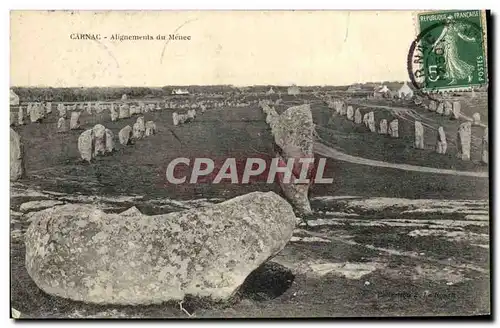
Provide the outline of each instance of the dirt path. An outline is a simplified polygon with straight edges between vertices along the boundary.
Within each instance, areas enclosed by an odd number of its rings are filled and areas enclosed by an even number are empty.
[[[484,178],[488,178],[488,172],[478,172],[458,171],[445,169],[441,169],[429,167],[404,164],[391,163],[382,161],[368,159],[360,157],[349,155],[318,142],[314,142],[314,150],[317,154],[334,159],[348,162],[363,165],[390,168],[408,171],[412,171],[428,173],[475,177]]]

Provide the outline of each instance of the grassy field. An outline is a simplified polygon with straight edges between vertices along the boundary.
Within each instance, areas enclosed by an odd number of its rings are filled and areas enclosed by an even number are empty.
[[[421,173],[360,165],[328,159],[325,176],[334,178],[333,184],[314,185],[311,192],[314,219],[324,223],[296,228],[293,239],[278,256],[251,275],[235,299],[228,304],[204,304],[197,300],[186,300],[183,307],[195,317],[305,317],[411,315],[465,315],[489,313],[489,226],[487,222],[489,203],[488,179]],[[216,202],[256,190],[281,192],[276,184],[191,184],[173,185],[166,183],[165,168],[176,157],[208,157],[214,159],[258,157],[270,158],[272,154],[272,138],[261,109],[255,107],[211,109],[200,115],[192,123],[173,127],[171,110],[143,114],[145,118],[156,122],[159,133],[126,147],[117,144],[117,151],[90,164],[80,161],[76,142],[80,133],[98,123],[112,130],[116,137],[120,129],[135,122],[135,117],[111,123],[108,111],[95,115],[81,114],[82,129],[61,134],[56,133],[57,110],[42,123],[15,127],[25,143],[27,178],[11,186],[11,305],[26,317],[125,317],[188,317],[178,304],[130,307],[88,305],[47,295],[36,287],[25,270],[23,234],[28,225],[29,213],[20,213],[20,205],[27,201],[48,199],[99,204],[111,212],[119,212],[136,205],[146,215],[165,213],[195,206],[193,200]],[[489,169],[477,162],[477,147],[473,148],[473,162],[461,162],[453,156],[453,146],[449,145],[449,155],[443,156],[432,153],[433,137],[426,135],[426,150],[413,150],[413,123],[399,120],[402,138],[396,140],[368,132],[342,117],[331,117],[330,110],[308,96],[311,105],[320,136],[331,145],[349,154],[395,162],[461,170],[480,171]],[[427,209],[420,205],[395,205],[391,202],[403,199],[434,199],[435,205]],[[382,197],[383,207],[372,205],[364,207],[355,202],[359,199],[371,201],[372,197]],[[388,110],[376,110],[376,120],[394,115]],[[290,97],[278,111],[293,103],[302,103],[303,99]],[[435,114],[418,111],[423,116],[441,125]],[[448,128],[456,130],[456,122],[450,121]],[[472,218],[472,214],[481,215],[482,221]],[[466,203],[452,203],[465,198]],[[364,271],[360,278],[352,276]]]

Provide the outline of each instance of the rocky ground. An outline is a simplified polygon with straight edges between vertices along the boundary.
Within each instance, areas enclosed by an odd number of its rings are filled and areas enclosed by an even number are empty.
[[[162,318],[167,317],[316,317],[410,315],[475,315],[489,313],[489,222],[487,201],[461,201],[417,200],[390,198],[332,197],[317,197],[312,200],[314,214],[307,223],[297,227],[291,240],[282,252],[251,275],[237,296],[229,304],[210,304],[202,300],[188,299],[183,303],[133,307],[97,306],[75,302],[48,295],[37,288],[28,275],[24,266],[24,249],[23,236],[33,212],[59,204],[75,202],[97,204],[108,212],[119,212],[133,203],[145,213],[168,212],[220,202],[222,199],[201,199],[193,201],[179,201],[164,199],[145,199],[135,196],[112,198],[48,192],[26,187],[20,183],[12,186],[11,221],[11,291],[12,307],[21,313],[21,317],[68,318],[101,317],[105,318],[134,317]]]

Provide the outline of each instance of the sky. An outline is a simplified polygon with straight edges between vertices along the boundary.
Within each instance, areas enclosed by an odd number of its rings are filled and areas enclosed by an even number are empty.
[[[360,82],[393,81],[409,80],[406,64],[409,48],[417,33],[412,12],[408,11],[186,11],[119,11],[97,12],[85,11],[75,12],[11,11],[10,40],[10,86],[40,86],[65,87],[120,86],[211,85],[217,84],[248,85],[345,85]],[[155,40],[115,41],[110,39],[114,35],[149,35]],[[78,33],[100,34],[101,40],[74,40],[70,37]],[[190,36],[190,40],[156,40],[156,36],[171,34]]]

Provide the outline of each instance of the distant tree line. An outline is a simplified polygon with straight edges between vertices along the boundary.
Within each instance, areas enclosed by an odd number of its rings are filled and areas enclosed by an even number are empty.
[[[143,98],[154,98],[171,97],[173,89],[187,89],[191,95],[200,94],[218,94],[241,95],[247,93],[265,93],[272,87],[276,93],[280,92],[285,94],[289,86],[260,85],[241,87],[229,85],[214,85],[210,86],[190,85],[183,85],[181,86],[147,87],[73,87],[65,88],[43,87],[12,87],[13,91],[20,97],[21,102],[38,101],[67,102],[75,102],[120,100],[124,93],[130,98],[134,99]],[[349,88],[349,84],[345,86],[299,86],[302,92],[306,92],[321,91],[325,92],[332,91],[345,91]],[[367,82],[369,83],[358,84],[362,89],[373,90],[374,86],[382,84],[388,84],[389,88],[394,85],[402,85],[402,82],[392,82],[386,81],[381,83]]]

